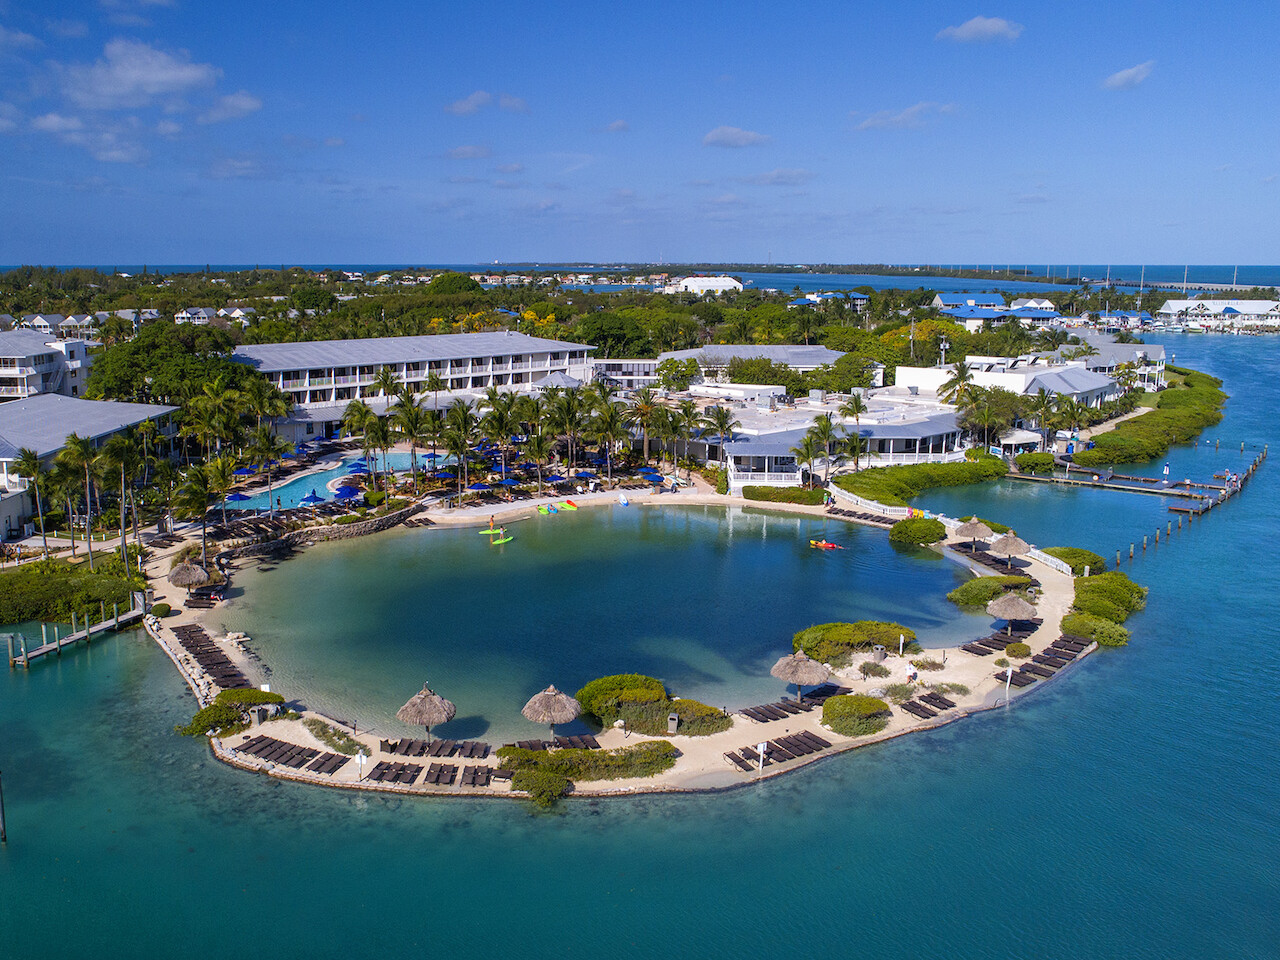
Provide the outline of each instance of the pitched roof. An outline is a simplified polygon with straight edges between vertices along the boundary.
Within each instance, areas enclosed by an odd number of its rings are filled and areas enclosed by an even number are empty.
[[[17,329],[8,331],[0,332],[0,356],[11,358],[20,357],[49,353],[53,348],[49,346],[51,336],[26,329]]]
[[[666,352],[659,355],[659,362],[668,359],[684,360],[691,358],[705,366],[725,366],[733,359],[750,359],[761,358],[791,366],[819,366],[833,363],[844,354],[819,345],[727,345],[710,345],[694,349]]]
[[[94,439],[114,433],[124,428],[175,411],[176,407],[160,405],[78,399],[55,394],[38,394],[29,398],[0,403],[0,459],[14,459],[19,448],[30,447],[44,458],[62,449],[67,436],[72,433]]]
[[[1030,395],[1037,393],[1042,388],[1051,393],[1073,395],[1103,389],[1115,385],[1115,381],[1105,375],[1079,367],[1074,366],[1055,369],[1039,374],[1028,383],[1024,393]]]

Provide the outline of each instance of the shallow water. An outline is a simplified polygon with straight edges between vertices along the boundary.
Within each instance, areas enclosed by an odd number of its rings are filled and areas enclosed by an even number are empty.
[[[547,816],[520,804],[369,799],[252,777],[211,762],[204,747],[169,732],[193,707],[167,660],[147,640],[122,636],[24,674],[0,675],[0,753],[11,840],[0,852],[0,956],[169,957],[250,949],[316,957],[379,957],[407,951],[533,957],[762,956],[786,952],[998,958],[1273,957],[1280,925],[1276,815],[1280,808],[1274,692],[1280,657],[1270,599],[1280,583],[1267,541],[1280,526],[1280,473],[1268,463],[1240,498],[1132,565],[1132,576],[1152,587],[1148,609],[1134,618],[1131,646],[1101,653],[1016,707],[836,758],[749,790],[722,795],[569,803]],[[1155,526],[1159,500],[1100,491],[1071,501],[1010,484],[998,494],[979,488],[954,503],[1014,523],[1037,543],[1074,542],[1106,552]],[[1280,341],[1189,337],[1168,340],[1181,362],[1226,376],[1233,398],[1215,435],[1230,443],[1268,441],[1280,391]],[[691,618],[659,595],[651,603],[674,620]],[[730,584],[752,603],[752,584]]]

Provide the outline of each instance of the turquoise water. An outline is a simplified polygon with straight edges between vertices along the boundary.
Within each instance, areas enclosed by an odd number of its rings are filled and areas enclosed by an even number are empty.
[[[348,474],[348,466],[360,458],[355,455],[343,457],[340,465],[328,470],[294,478],[284,483],[273,486],[269,497],[266,489],[252,496],[248,500],[229,503],[229,507],[250,510],[267,510],[271,505],[270,500],[279,498],[279,508],[292,508],[300,505],[301,500],[313,491],[324,500],[332,499],[332,493],[327,488],[329,481],[345,478]],[[396,472],[409,472],[411,464],[409,453],[392,453],[387,458],[390,468]],[[420,452],[419,457],[419,471],[428,463]],[[378,469],[383,471],[382,461],[379,457]]]
[[[13,956],[177,957],[252,949],[315,957],[381,957],[407,951],[533,957],[754,957],[786,953],[1014,958],[1275,957],[1280,925],[1276,815],[1280,805],[1275,688],[1280,658],[1270,600],[1280,589],[1269,540],[1280,527],[1280,472],[1268,463],[1242,497],[1131,567],[1134,576],[1151,587],[1150,607],[1131,621],[1135,639],[1128,649],[1104,652],[1014,708],[828,761],[759,788],[722,795],[572,803],[544,816],[521,804],[402,801],[326,792],[245,775],[210,761],[204,747],[168,732],[193,708],[167,660],[147,641],[125,636],[24,674],[0,675],[0,755],[11,840],[0,852],[0,955]],[[1170,338],[1180,361],[1226,376],[1233,398],[1217,434],[1227,442],[1269,440],[1280,395],[1280,341],[1243,338]],[[1130,517],[1105,491],[1068,503],[1013,485],[998,494],[971,490],[973,507],[1011,520],[1041,544],[1064,541],[1105,548],[1153,526],[1155,514]],[[694,618],[681,589],[652,594],[654,609],[674,620]],[[772,580],[732,585],[751,603],[777,595]],[[388,614],[392,626],[434,615],[427,607]],[[495,576],[490,607],[502,606],[507,592]]]

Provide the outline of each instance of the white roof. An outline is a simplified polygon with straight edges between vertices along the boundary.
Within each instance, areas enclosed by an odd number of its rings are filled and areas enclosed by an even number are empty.
[[[46,457],[62,449],[67,436],[73,432],[83,437],[95,439],[112,434],[124,428],[175,411],[176,407],[160,405],[78,399],[56,394],[38,394],[29,398],[0,403],[0,459],[15,459],[20,448],[27,447]]]
[[[1167,300],[1159,312],[1163,314],[1198,313],[1209,315],[1222,315],[1230,311],[1238,314],[1255,316],[1273,314],[1280,314],[1280,302],[1269,300],[1243,300],[1239,299],[1221,300]]]

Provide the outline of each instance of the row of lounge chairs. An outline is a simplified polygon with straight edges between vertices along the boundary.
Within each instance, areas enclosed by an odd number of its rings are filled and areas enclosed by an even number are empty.
[[[1024,567],[1016,562],[1011,564],[1007,558],[1000,558],[993,555],[989,552],[989,545],[981,541],[975,544],[965,543],[956,544],[953,549],[960,553],[964,554],[975,563],[998,574],[1021,575],[1026,575]],[[1028,586],[1039,588],[1041,584],[1036,578],[1030,578],[1031,582]]]
[[[239,752],[246,753],[264,760],[297,769],[305,765],[308,770],[324,774],[333,774],[350,760],[349,756],[334,753],[322,752],[265,736],[257,736],[236,747]]]
[[[444,786],[452,785],[457,775],[458,769],[457,765],[430,764],[423,783]]]
[[[396,783],[412,785],[425,768],[420,765],[397,762],[383,761],[376,764],[367,776],[367,779],[377,782]]]
[[[379,746],[381,752],[395,755],[417,757],[427,756],[444,758],[456,755],[468,759],[483,759],[489,755],[490,747],[487,743],[471,741],[438,740],[430,742],[405,738],[398,741],[381,740]]]
[[[176,534],[170,533],[164,533],[153,537],[147,542],[147,546],[151,548],[167,548],[176,545],[181,542],[182,538]]]
[[[522,749],[535,751],[548,750],[552,748],[563,749],[600,749],[600,744],[594,735],[587,735],[567,737],[556,737],[552,740],[529,740],[506,744],[505,746],[512,746]]]
[[[1047,679],[1072,661],[1092,642],[1087,638],[1071,635],[1064,635],[1055,641],[1041,653],[1035,655],[1027,662],[1020,665],[1008,679],[1012,685],[1020,688],[1028,686],[1040,679]],[[1003,681],[1006,677],[1005,672],[996,674],[996,679]]]
[[[917,696],[917,700],[909,700],[900,705],[903,711],[920,719],[930,719],[937,716],[940,711],[956,708],[956,703],[940,694],[931,691]]]
[[[213,682],[223,689],[242,689],[250,686],[246,677],[198,624],[187,624],[174,627],[174,632],[180,644],[192,657]]]
[[[881,515],[860,511],[854,511],[841,508],[831,507],[827,512],[831,515],[855,520],[877,526],[889,527],[893,525],[893,521]]]
[[[739,709],[738,713],[754,721],[762,723],[783,719],[809,711],[825,703],[830,697],[852,692],[851,688],[841,687],[828,683],[814,689],[797,700],[787,697],[773,703]]]
[[[781,736],[766,742],[763,757],[763,766],[784,762],[820,752],[831,747],[831,743],[816,734],[806,731],[801,731],[796,734]],[[757,744],[724,753],[725,759],[740,771],[748,773],[755,772],[761,765],[761,754],[756,751]]]
[[[402,524],[407,527],[413,528],[418,527],[427,527],[435,525],[432,521],[425,517],[411,517],[403,520]]]

